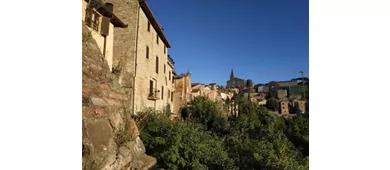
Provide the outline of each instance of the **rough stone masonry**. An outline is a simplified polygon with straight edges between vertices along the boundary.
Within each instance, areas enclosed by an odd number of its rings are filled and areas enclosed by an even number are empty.
[[[90,32],[84,22],[82,24],[82,116],[82,156],[83,160],[82,167],[83,170],[109,170],[132,169],[148,169],[156,164],[156,159],[145,154],[145,148],[139,136],[139,132],[134,120],[129,117],[130,113],[124,104],[129,99],[121,92],[122,90],[115,76],[110,72],[108,64],[102,55],[94,39],[91,37]],[[127,139],[122,142],[118,142],[118,139]],[[128,127],[129,131],[124,131],[125,127]]]

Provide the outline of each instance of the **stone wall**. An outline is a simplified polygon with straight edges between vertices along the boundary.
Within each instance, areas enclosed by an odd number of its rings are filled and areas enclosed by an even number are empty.
[[[117,78],[114,74],[110,72],[108,64],[102,55],[96,42],[91,36],[91,34],[84,22],[82,24],[82,116],[82,146],[83,170],[116,170],[133,168],[142,169],[147,169],[151,167],[156,163],[156,159],[145,154],[145,149],[139,136],[139,132],[134,120],[130,118],[131,113],[125,103],[129,100],[127,95],[123,93],[123,90],[118,82]]]
[[[175,77],[175,82],[174,86],[175,86],[174,96],[174,100],[173,113],[178,115],[179,117],[181,108],[185,107],[188,101],[189,102],[191,99],[191,79],[190,74],[186,74],[188,75],[181,75],[176,78]]]
[[[306,109],[305,106],[306,108],[306,102],[304,101],[295,101],[294,105],[295,107],[296,112],[299,113],[305,113]]]
[[[279,111],[280,109],[280,114],[289,114],[289,102],[283,102],[285,101],[278,103],[280,104],[280,108]]]
[[[114,37],[113,52],[112,71],[117,79],[121,87],[120,91],[127,96],[129,100],[125,101],[126,106],[127,106],[129,111],[133,112],[133,106],[134,80],[136,52],[137,23],[138,21],[139,4],[138,0],[103,0],[104,2],[108,2],[114,4],[114,12],[117,17],[121,19],[124,23],[128,25],[128,28],[115,29]]]

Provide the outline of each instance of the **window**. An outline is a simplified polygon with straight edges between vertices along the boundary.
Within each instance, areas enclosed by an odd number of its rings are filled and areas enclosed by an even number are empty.
[[[163,99],[164,93],[164,87],[162,85],[161,98],[162,99]]]
[[[150,47],[146,46],[146,58],[149,59],[149,48]]]
[[[149,96],[153,96],[153,92],[154,94],[153,89],[153,82],[154,81],[150,80],[149,94]]]
[[[171,71],[169,71],[169,80],[171,80]]]
[[[174,76],[172,74],[172,83],[174,83]]]
[[[159,43],[159,37],[157,33],[156,36],[157,41],[156,39],[158,45]]]
[[[100,30],[98,29],[100,16],[96,11],[91,8],[87,8],[86,10],[86,14],[85,19],[86,25],[90,27],[96,31]]]
[[[173,92],[171,92],[171,102],[173,102]]]
[[[166,64],[164,64],[164,75],[166,72]]]
[[[164,54],[166,54],[166,46],[164,44]]]
[[[150,25],[151,25],[149,21],[148,20],[148,24],[147,29],[149,33],[150,31]]]
[[[170,97],[170,93],[171,93],[169,89],[168,91],[168,100]]]
[[[158,73],[159,67],[158,69],[159,64],[159,60],[157,55],[156,57],[156,72],[158,75],[159,71]]]

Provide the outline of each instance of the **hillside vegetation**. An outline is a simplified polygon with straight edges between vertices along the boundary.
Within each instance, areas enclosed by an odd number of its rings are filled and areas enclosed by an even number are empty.
[[[148,154],[157,158],[157,167],[167,169],[233,169],[261,169],[284,170],[298,170],[309,169],[309,157],[308,153],[309,141],[309,123],[307,115],[300,115],[291,119],[285,119],[269,113],[267,109],[248,102],[241,97],[237,98],[240,112],[238,117],[226,117],[221,114],[222,111],[218,104],[202,97],[198,97],[190,103],[189,111],[189,115],[187,119],[183,121],[171,121],[166,114],[157,113],[150,111],[141,113],[145,118],[139,122],[143,128],[141,135],[145,145]]]

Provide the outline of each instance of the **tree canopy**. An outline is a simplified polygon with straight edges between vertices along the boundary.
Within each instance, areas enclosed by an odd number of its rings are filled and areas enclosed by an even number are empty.
[[[190,105],[188,118],[184,121],[172,121],[162,114],[157,114],[152,112],[144,113],[148,115],[145,121],[145,127],[141,133],[141,137],[144,141],[147,153],[157,158],[157,165],[162,168],[169,169],[274,169],[282,170],[301,169],[308,169],[308,146],[309,140],[308,116],[300,116],[290,119],[279,117],[271,113],[265,108],[249,102],[237,95],[236,99],[239,106],[239,117],[227,117],[223,115],[221,107],[216,103],[202,97],[198,97],[193,100]]]

